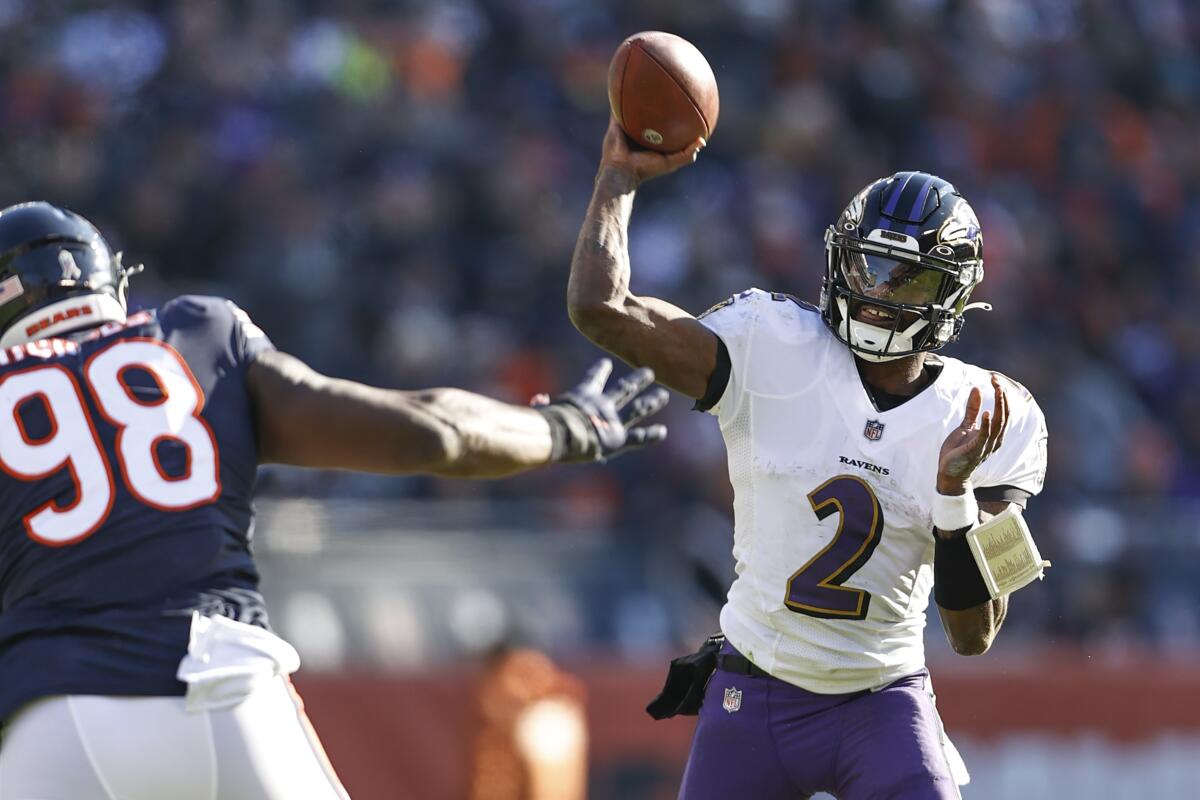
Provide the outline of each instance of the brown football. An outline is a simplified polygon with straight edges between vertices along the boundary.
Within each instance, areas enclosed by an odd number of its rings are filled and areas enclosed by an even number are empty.
[[[608,90],[612,113],[625,132],[640,145],[667,154],[682,149],[699,137],[710,138],[716,125],[719,112],[719,98],[715,76],[708,62],[696,47],[681,37],[666,32],[650,31],[634,34],[621,43],[609,65]]]

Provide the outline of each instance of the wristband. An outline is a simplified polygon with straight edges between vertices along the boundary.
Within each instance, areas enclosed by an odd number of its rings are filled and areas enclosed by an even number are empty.
[[[936,602],[940,607],[950,610],[963,610],[980,605],[992,599],[991,593],[980,571],[965,534],[959,534],[948,538],[936,536],[934,559],[934,593]]]
[[[534,409],[543,415],[549,426],[552,440],[550,462],[591,462],[600,459],[600,447],[595,431],[587,417],[577,408],[566,403],[557,402]]]
[[[564,423],[557,413],[547,413],[546,407],[535,409],[546,419],[551,435],[551,451],[549,463],[557,463],[562,460],[566,450],[566,444],[567,432]]]
[[[935,493],[932,506],[932,518],[934,527],[941,531],[948,532],[974,527],[979,521],[979,507],[971,486],[968,483],[963,495],[946,495]]]

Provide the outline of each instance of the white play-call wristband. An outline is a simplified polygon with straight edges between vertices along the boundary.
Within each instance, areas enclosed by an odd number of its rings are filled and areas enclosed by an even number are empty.
[[[1042,558],[1017,505],[1009,504],[1003,511],[966,533],[965,538],[992,600],[1012,593],[1036,580],[1041,580],[1050,562]]]
[[[954,531],[975,526],[978,522],[979,514],[979,507],[972,488],[969,484],[962,495],[946,495],[935,493],[932,508],[933,526],[942,531]]]

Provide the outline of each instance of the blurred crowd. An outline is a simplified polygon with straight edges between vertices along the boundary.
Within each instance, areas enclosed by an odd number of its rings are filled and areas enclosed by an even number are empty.
[[[1050,468],[1046,491],[1030,508],[1053,578],[1012,615],[1016,633],[1121,647],[1142,640],[1187,647],[1200,642],[1199,538],[1191,518],[1200,503],[1200,331],[1192,304],[1200,299],[1200,7],[1182,0],[807,0],[618,0],[287,0],[76,3],[65,0],[0,0],[0,204],[43,198],[83,213],[147,272],[133,285],[133,303],[150,306],[185,290],[235,298],[282,346],[328,372],[394,386],[457,385],[523,402],[536,392],[569,385],[598,353],[568,323],[564,299],[570,256],[592,183],[607,115],[607,62],[620,39],[641,29],[669,29],[697,43],[713,65],[721,90],[720,124],[697,164],[641,190],[632,229],[633,291],[663,296],[696,314],[736,290],[756,286],[816,300],[823,263],[822,233],[858,187],[903,168],[935,172],[953,181],[975,206],[984,227],[986,278],[976,297],[995,304],[992,314],[974,312],[950,353],[1011,374],[1038,397],[1050,421]],[[489,485],[272,472],[264,483],[274,491],[360,496],[551,497],[547,517],[614,531],[650,565],[684,552],[710,590],[729,578],[729,487],[716,425],[676,396],[667,416],[673,432],[666,447],[607,466]]]

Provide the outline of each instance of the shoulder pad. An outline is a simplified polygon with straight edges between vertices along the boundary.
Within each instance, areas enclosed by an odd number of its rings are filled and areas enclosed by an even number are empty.
[[[795,304],[804,310],[815,313],[820,313],[819,308],[811,303],[788,293],[771,292],[771,300],[778,302],[790,302]]]
[[[739,302],[747,302],[752,303],[760,297],[765,297],[767,293],[759,289],[752,288],[737,293],[715,304],[699,315],[697,318],[703,318],[715,312]]]

